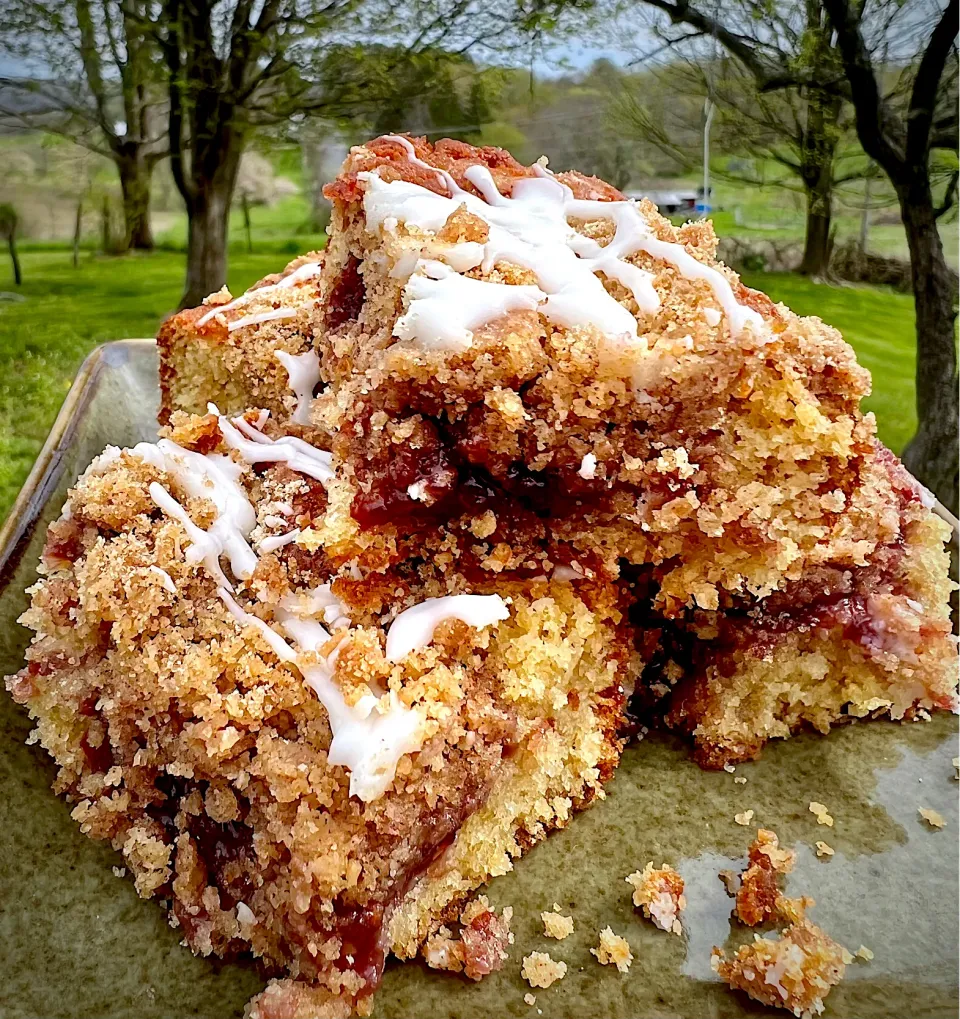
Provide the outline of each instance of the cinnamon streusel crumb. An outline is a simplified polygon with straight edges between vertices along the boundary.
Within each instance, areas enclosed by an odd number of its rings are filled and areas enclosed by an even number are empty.
[[[779,938],[769,939],[756,935],[753,943],[742,946],[729,961],[721,948],[714,947],[711,959],[712,969],[733,988],[744,991],[752,998],[768,1006],[788,1009],[798,1017],[822,1012],[823,1002],[833,986],[840,982],[845,972],[844,949],[813,924],[803,920],[788,927]]]
[[[546,936],[560,940],[564,939],[573,933],[574,927],[572,916],[560,914],[560,906],[555,904],[552,912],[548,911],[540,913],[544,926],[544,932]]]

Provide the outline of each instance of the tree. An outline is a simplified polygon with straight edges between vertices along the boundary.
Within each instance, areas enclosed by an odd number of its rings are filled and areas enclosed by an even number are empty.
[[[125,246],[143,249],[153,248],[149,215],[152,168],[166,153],[163,93],[158,87],[158,51],[147,28],[148,0],[68,0],[57,4],[36,0],[0,0],[0,21],[5,25],[0,40],[0,54],[40,69],[33,77],[0,77],[0,117],[9,124],[56,133],[111,159],[116,165],[122,190],[125,221]]]
[[[799,271],[808,275],[824,275],[829,263],[834,195],[837,186],[862,176],[864,165],[841,165],[852,126],[852,109],[834,87],[841,61],[821,0],[798,0],[773,5],[759,0],[740,0],[724,6],[722,25],[713,18],[717,9],[669,0],[650,0],[650,5],[669,15],[669,24],[656,24],[657,33],[668,50],[682,55],[666,69],[673,87],[682,94],[711,99],[720,114],[713,130],[725,137],[727,148],[776,163],[784,172],[778,182],[803,191],[806,208],[804,251]],[[627,121],[654,140],[674,144],[636,102],[626,108]],[[729,57],[721,57],[704,48],[704,40],[711,38],[728,49]]]
[[[935,200],[931,180],[931,155],[935,149],[958,149],[957,101],[954,93],[944,98],[941,86],[948,63],[952,61],[955,82],[958,0],[949,0],[930,31],[917,63],[894,95],[884,95],[881,85],[882,70],[868,47],[864,33],[875,30],[869,15],[885,19],[888,26],[895,25],[899,4],[890,9],[879,3],[873,11],[845,0],[824,0],[837,40],[857,117],[858,136],[865,151],[886,172],[896,192],[909,247],[916,314],[917,348],[917,378],[916,391],[918,431],[903,452],[903,461],[955,515],[958,508],[958,375],[955,336],[957,278],[946,262],[936,219],[954,203],[958,176],[952,174],[942,203]],[[906,110],[901,109],[896,97],[907,91]]]
[[[368,104],[377,91],[357,96],[355,80],[329,76],[326,54],[345,40],[373,37],[403,41],[403,47],[394,47],[398,64],[409,62],[416,54],[439,49],[443,40],[454,40],[452,52],[462,54],[475,47],[493,47],[519,28],[530,31],[552,16],[551,5],[564,6],[562,0],[537,0],[532,13],[513,0],[476,6],[464,0],[414,0],[400,8],[383,0],[170,0],[148,10],[166,64],[169,93],[169,141],[172,174],[186,205],[189,221],[186,283],[180,307],[196,304],[225,283],[229,210],[241,155],[253,132],[262,126],[312,116],[337,120]]]
[[[818,88],[825,98],[833,95],[853,104],[859,141],[866,154],[886,173],[897,196],[910,252],[917,334],[917,401],[918,431],[902,454],[905,464],[955,514],[958,506],[958,383],[955,335],[957,280],[945,261],[937,224],[937,212],[950,207],[957,182],[951,174],[944,199],[935,201],[931,172],[931,152],[940,148],[956,149],[958,137],[956,90],[958,0],[933,4],[924,0],[822,0],[838,64],[835,72],[823,74],[819,66],[783,61],[777,35],[755,35],[748,20],[716,17],[706,5],[683,0],[644,0],[696,37],[712,37],[753,74],[761,93],[787,88]]]

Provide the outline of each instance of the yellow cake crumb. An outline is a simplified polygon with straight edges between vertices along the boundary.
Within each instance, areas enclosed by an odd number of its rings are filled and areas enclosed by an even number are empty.
[[[918,808],[920,816],[926,821],[929,826],[936,829],[940,829],[944,828],[946,822],[943,816],[937,810],[930,808],[921,807]]]
[[[573,917],[561,914],[559,905],[555,904],[552,912],[548,911],[541,912],[541,918],[544,924],[544,932],[546,936],[560,940],[564,939],[574,932]]]
[[[529,992],[524,995],[523,1001],[529,1006],[535,1005],[536,1001],[536,996]]]
[[[598,946],[590,950],[601,965],[616,965],[619,972],[624,973],[628,971],[633,960],[633,956],[628,942],[623,938],[615,934],[609,926],[600,931]]]
[[[548,952],[533,952],[522,960],[521,976],[533,987],[547,988],[557,981],[563,979],[567,971],[566,963],[552,959]]]
[[[954,776],[954,779],[960,781],[960,757],[954,757],[952,760],[953,767],[957,770]]]
[[[746,784],[747,780],[746,776],[736,776],[734,779],[734,783],[737,784],[742,785]]]
[[[735,814],[734,819],[737,824],[743,826],[748,826],[754,816],[754,812],[751,808],[745,811]]]
[[[855,954],[859,958],[867,962],[871,961],[874,957],[874,953],[870,949],[863,945],[862,944]]]
[[[809,811],[815,815],[817,820],[818,824],[832,827],[834,824],[834,818],[829,814],[825,805],[816,801],[809,802]]]
[[[835,854],[835,850],[824,841],[818,841],[815,843],[816,847],[816,855],[819,857],[831,857]]]

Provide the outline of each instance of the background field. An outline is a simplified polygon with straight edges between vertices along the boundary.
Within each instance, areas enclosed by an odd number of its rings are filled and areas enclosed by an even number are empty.
[[[46,436],[80,363],[95,345],[112,339],[152,336],[178,299],[183,276],[183,255],[174,251],[159,251],[147,256],[107,257],[85,252],[75,270],[66,250],[30,250],[22,255],[24,275],[23,301],[0,301],[0,520],[6,515]],[[881,439],[898,452],[914,432],[914,323],[911,297],[880,288],[825,286],[791,274],[747,273],[743,280],[804,314],[815,314],[839,328],[856,350],[862,364],[874,374],[874,392],[865,405],[877,414]],[[284,237],[279,232],[270,237],[257,236],[254,256],[233,251],[230,262],[229,287],[236,293],[283,265],[288,258],[323,241],[321,236]],[[0,265],[0,292],[13,289],[8,263]]]

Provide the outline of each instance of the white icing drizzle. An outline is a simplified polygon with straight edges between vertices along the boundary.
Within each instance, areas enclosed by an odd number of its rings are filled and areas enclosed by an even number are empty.
[[[444,620],[454,618],[479,629],[508,618],[509,610],[505,601],[499,595],[469,595],[465,594],[428,599],[400,613],[392,623],[387,633],[386,656],[389,661],[399,662],[412,652],[428,645],[432,640],[435,629]]]
[[[465,350],[471,345],[474,329],[513,310],[534,310],[548,297],[536,286],[501,284],[475,279],[461,275],[440,261],[422,259],[418,264],[422,272],[411,277],[404,293],[409,303],[407,312],[396,321],[394,335],[402,339],[419,339],[421,346],[427,349]],[[459,309],[454,317],[448,313],[451,307]]]
[[[635,316],[607,292],[597,272],[620,283],[631,292],[641,313],[655,313],[660,303],[650,274],[624,259],[640,250],[674,266],[685,277],[709,283],[735,337],[749,327],[760,332],[764,323],[761,315],[737,302],[726,276],[694,258],[681,244],[659,240],[633,201],[606,202],[575,199],[571,190],[546,171],[515,181],[510,199],[500,194],[487,167],[472,165],[464,175],[483,194],[483,199],[459,187],[450,174],[419,160],[407,138],[387,136],[407,149],[410,160],[433,171],[450,193],[449,198],[407,181],[383,182],[376,171],[358,174],[365,183],[364,206],[369,228],[393,230],[398,223],[436,234],[454,211],[462,205],[489,225],[487,242],[452,245],[446,252],[431,250],[454,271],[437,282],[436,259],[421,259],[405,293],[407,308],[395,334],[428,346],[446,346],[461,350],[474,327],[504,314],[502,283],[471,280],[470,294],[455,275],[478,265],[487,273],[500,261],[529,269],[536,275],[539,287],[527,287],[526,302],[539,290],[546,295],[538,307],[549,320],[565,328],[592,327],[618,343],[641,343]],[[613,239],[605,247],[571,227],[570,219],[586,221],[606,219],[616,227]]]
[[[596,474],[597,460],[596,456],[592,453],[588,453],[583,456],[578,472],[579,476],[586,480],[590,480],[594,479]]]
[[[309,411],[314,389],[320,379],[320,370],[319,357],[314,349],[295,356],[283,350],[276,350],[275,355],[287,371],[290,388],[294,391],[297,401],[297,407],[291,419],[295,424],[310,424]],[[262,429],[263,425],[257,426]]]
[[[163,586],[170,594],[177,594],[177,589],[175,583],[167,572],[161,568],[155,565],[148,566],[149,571],[159,576]]]
[[[296,540],[300,536],[301,530],[298,528],[284,534],[268,536],[260,541],[257,547],[260,554],[272,552]]]
[[[168,439],[160,439],[156,444],[140,443],[132,449],[133,454],[171,475],[189,495],[210,500],[216,508],[218,516],[206,532],[195,524],[178,501],[160,483],[154,482],[149,486],[151,496],[159,507],[182,524],[192,543],[186,554],[187,563],[194,565],[201,561],[219,585],[232,590],[232,586],[223,573],[218,561],[221,555],[228,556],[234,576],[245,579],[253,575],[258,559],[245,539],[256,524],[255,511],[238,480],[243,468],[229,457],[217,454],[201,454],[184,449]]]
[[[332,591],[331,585],[327,583],[312,589],[288,594],[281,598],[280,607],[294,615],[314,617],[320,614],[326,624],[334,629],[349,625],[350,621],[344,606]]]
[[[218,417],[218,424],[225,443],[237,452],[246,463],[253,464],[265,462],[284,462],[292,469],[322,482],[328,481],[335,476],[331,466],[332,456],[328,451],[320,450],[299,438],[288,436],[272,439],[261,432],[242,417],[234,418],[231,423],[212,402],[208,407],[208,412]]]
[[[276,283],[248,291],[228,303],[221,305],[215,305],[197,321],[196,327],[199,328],[216,315],[241,307],[253,299],[261,297],[279,289],[285,289],[291,287],[305,279],[312,278],[320,274],[323,264],[319,262],[310,262],[303,265]]]
[[[297,654],[283,638],[278,634],[262,619],[248,612],[241,607],[226,588],[218,586],[217,593],[235,620],[242,626],[251,626],[259,631],[278,658],[282,661],[293,664],[297,664]]]
[[[393,781],[400,757],[420,749],[424,736],[424,717],[421,711],[404,706],[394,691],[390,691],[385,700],[373,694],[364,695],[355,705],[348,705],[332,677],[332,665],[336,654],[335,650],[325,664],[303,664],[300,668],[306,682],[314,690],[328,712],[333,737],[327,758],[331,764],[346,767],[350,772],[350,793],[367,803],[378,798]],[[315,652],[331,638],[329,634],[318,622],[292,615],[282,608],[276,614],[284,629],[303,651]]]
[[[296,317],[298,313],[297,309],[289,307],[281,307],[233,320],[228,323],[228,333],[241,328],[270,321],[291,319]]]
[[[716,327],[721,322],[722,316],[720,312],[716,309],[707,307],[703,310],[704,317],[708,325],[712,327]]]
[[[256,923],[256,917],[252,910],[243,902],[238,902],[236,908],[238,923],[251,925]]]

